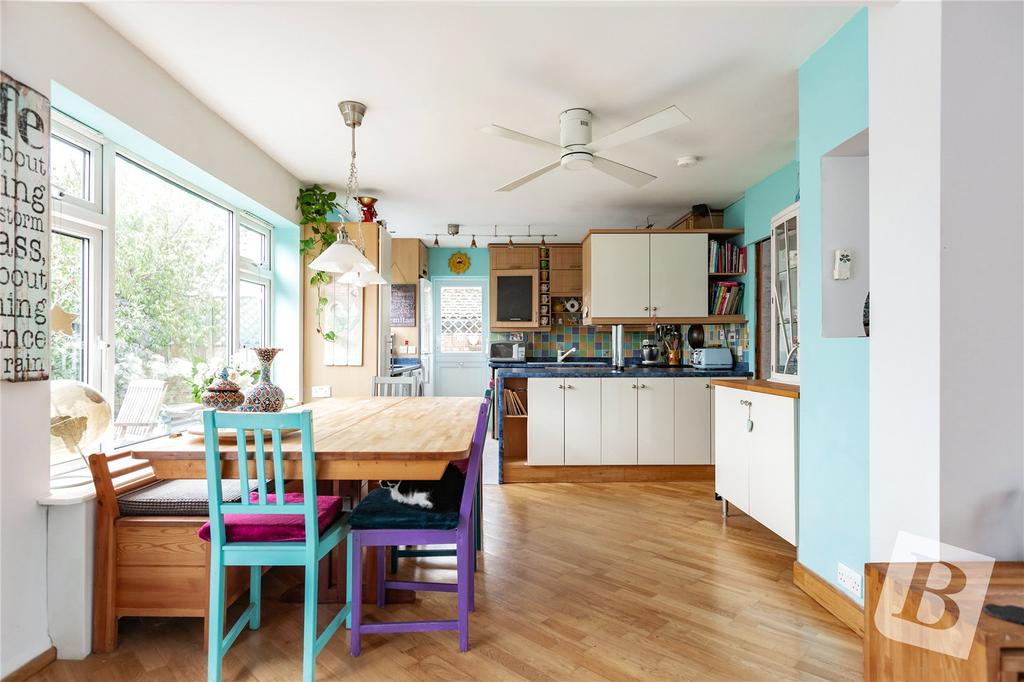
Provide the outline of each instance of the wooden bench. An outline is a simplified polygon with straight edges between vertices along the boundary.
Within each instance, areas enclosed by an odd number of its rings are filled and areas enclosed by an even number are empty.
[[[207,642],[209,592],[209,543],[199,539],[197,532],[207,520],[206,516],[121,515],[118,497],[158,483],[147,460],[136,459],[128,452],[114,455],[93,454],[88,459],[95,486],[97,498],[93,619],[93,651],[98,653],[116,650],[118,618],[125,616],[202,617],[204,621],[203,643]],[[230,605],[249,589],[248,567],[228,567],[226,579],[226,605]]]

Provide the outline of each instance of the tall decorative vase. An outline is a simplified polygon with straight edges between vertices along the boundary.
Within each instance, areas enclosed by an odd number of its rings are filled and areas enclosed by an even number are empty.
[[[258,347],[253,349],[261,366],[260,377],[257,383],[246,392],[245,402],[238,410],[249,412],[280,412],[284,405],[284,391],[270,381],[271,365],[276,355],[282,349],[269,347]]]

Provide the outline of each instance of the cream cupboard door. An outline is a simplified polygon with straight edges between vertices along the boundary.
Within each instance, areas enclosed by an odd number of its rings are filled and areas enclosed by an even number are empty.
[[[674,390],[672,378],[637,378],[637,460],[639,464],[674,464]]]
[[[590,316],[600,318],[649,317],[650,300],[650,234],[592,234],[590,238],[591,266],[591,307]]]
[[[749,452],[749,507],[740,506],[762,524],[792,544],[796,544],[796,490],[797,472],[795,430],[797,401],[791,398],[750,392],[746,393],[752,403],[751,414],[754,429],[749,433],[751,446]]]
[[[527,425],[528,447],[527,461],[529,465],[564,465],[564,380],[559,378],[529,378],[528,383],[528,410]]]
[[[564,465],[601,465],[601,429],[598,417],[601,413],[601,378],[565,378],[564,383]],[[533,405],[531,396],[531,410]]]
[[[744,404],[753,393],[718,386],[714,390],[715,427],[715,488],[717,493],[730,503],[745,511],[750,512],[748,459],[752,441],[751,432],[747,432],[748,407]]]
[[[708,380],[700,378],[677,378],[672,380],[674,385],[674,427],[675,431],[673,463],[678,465],[711,464],[711,388]]]
[[[659,317],[705,317],[708,313],[708,236],[704,234],[650,234],[650,298],[651,312]]]
[[[601,465],[634,465],[638,463],[637,450],[637,381],[626,378],[601,379]]]

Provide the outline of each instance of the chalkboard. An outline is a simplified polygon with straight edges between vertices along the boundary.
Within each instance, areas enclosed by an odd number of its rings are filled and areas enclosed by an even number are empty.
[[[531,275],[521,276],[507,276],[503,275],[497,277],[497,303],[496,320],[508,322],[531,321],[534,316],[534,279]]]
[[[391,327],[417,327],[416,306],[416,298],[417,284],[396,284],[391,287]]]

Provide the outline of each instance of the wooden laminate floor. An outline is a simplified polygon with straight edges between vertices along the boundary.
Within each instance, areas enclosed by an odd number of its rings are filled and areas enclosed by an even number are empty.
[[[578,680],[687,679],[701,680],[860,679],[862,641],[791,584],[794,549],[742,514],[723,524],[710,482],[689,483],[523,484],[485,487],[485,558],[477,578],[477,610],[471,618],[471,651],[460,655],[455,632],[365,636],[362,656],[351,658],[346,636],[336,635],[318,659],[317,679],[367,680],[477,679]],[[205,675],[201,619],[126,618],[121,621],[119,650],[80,661],[57,661],[38,675],[37,680],[201,680]],[[287,580],[272,572],[265,581],[263,629],[244,632],[225,659],[224,680],[294,680],[301,667],[301,606],[276,601]],[[427,594],[415,604],[366,609],[371,620],[455,617],[455,594]],[[453,579],[451,559],[404,559],[402,574]],[[321,623],[330,617],[334,607],[322,606]]]

